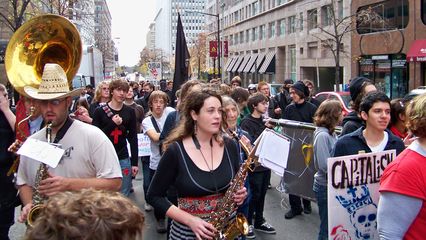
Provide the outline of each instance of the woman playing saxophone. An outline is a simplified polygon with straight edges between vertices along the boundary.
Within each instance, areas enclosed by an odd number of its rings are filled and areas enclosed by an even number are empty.
[[[164,144],[166,149],[148,191],[148,200],[151,205],[166,213],[166,215],[173,219],[169,239],[213,239],[217,237],[217,229],[209,221],[214,212],[219,211],[215,207],[222,201],[226,201],[223,197],[239,168],[239,151],[235,143],[227,137],[222,136],[221,131],[222,125],[225,121],[225,117],[222,113],[222,99],[215,91],[205,90],[191,92],[187,98],[192,100],[185,102],[181,114],[182,119],[177,127],[171,134]],[[166,192],[172,184],[176,187],[178,194],[178,206],[172,205],[166,198]],[[247,195],[246,189],[242,186],[233,195],[231,200],[238,205],[242,204]]]

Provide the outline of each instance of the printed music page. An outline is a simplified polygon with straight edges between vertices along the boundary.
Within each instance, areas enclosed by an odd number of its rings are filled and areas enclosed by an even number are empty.
[[[25,156],[31,159],[31,160],[35,160],[46,164],[55,169],[62,157],[65,151],[58,147],[43,141],[38,140],[29,138],[24,143],[20,148],[17,153],[20,155]]]

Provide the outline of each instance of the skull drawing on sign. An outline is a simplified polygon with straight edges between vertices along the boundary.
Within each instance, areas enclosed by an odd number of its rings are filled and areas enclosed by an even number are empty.
[[[369,204],[359,209],[351,214],[350,220],[354,227],[356,231],[356,237],[359,239],[374,239],[376,234],[377,224],[376,218],[377,216],[377,206],[374,204]]]

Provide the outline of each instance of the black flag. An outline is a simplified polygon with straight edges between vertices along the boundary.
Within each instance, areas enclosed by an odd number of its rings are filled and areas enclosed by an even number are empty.
[[[175,93],[188,78],[188,69],[190,56],[186,42],[185,36],[180,16],[180,13],[178,13],[178,18],[176,38],[175,51],[175,69],[173,81],[173,88],[172,93],[171,106],[175,106]]]

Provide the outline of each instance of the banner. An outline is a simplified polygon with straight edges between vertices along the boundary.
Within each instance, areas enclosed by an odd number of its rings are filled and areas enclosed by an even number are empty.
[[[290,139],[290,150],[287,164],[282,181],[282,188],[288,193],[300,196],[307,199],[314,200],[315,196],[312,189],[313,183],[313,178],[316,171],[314,166],[313,155],[313,134],[316,128],[311,124],[302,123],[295,121],[290,121],[286,120],[278,123],[282,126],[282,134],[286,137]]]
[[[215,58],[218,56],[218,46],[217,41],[209,41],[209,49],[210,57]]]
[[[137,134],[138,142],[138,157],[146,156],[150,156],[151,154],[151,141],[147,134],[139,133]],[[130,157],[131,155],[130,144],[129,144],[127,140],[126,141],[127,143],[127,147],[128,151]]]
[[[147,67],[148,65],[148,79],[153,80],[161,80],[161,62],[148,62]]]
[[[379,182],[385,168],[389,164],[396,158],[396,150],[390,150],[376,153],[368,153],[332,158],[328,158],[328,227],[329,239],[379,239],[377,228],[377,209],[379,197]]]
[[[222,47],[223,45],[222,50],[223,48],[223,55],[224,57],[228,57],[229,53],[228,55],[229,52],[228,47],[228,41],[226,40],[221,43],[223,43]]]

